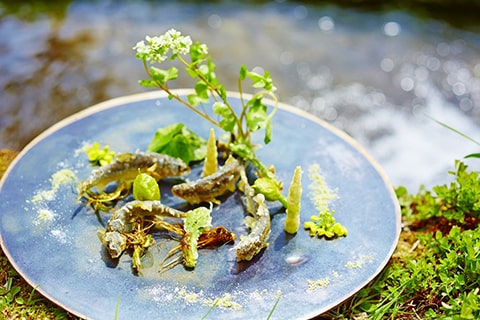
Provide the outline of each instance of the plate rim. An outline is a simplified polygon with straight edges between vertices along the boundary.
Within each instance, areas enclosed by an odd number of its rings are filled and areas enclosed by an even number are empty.
[[[349,295],[341,301],[324,306],[326,311],[344,302],[350,298],[376,278],[387,265],[398,245],[401,229],[401,211],[399,201],[395,194],[393,186],[383,169],[379,164],[359,142],[342,130],[334,126],[322,119],[297,107],[292,106],[286,103],[279,101],[277,106],[281,109],[307,119],[314,122],[328,130],[350,145],[363,156],[378,174],[388,190],[391,199],[395,209],[395,240],[392,244],[388,253],[375,270],[366,280],[356,287],[352,289]],[[99,112],[130,103],[147,100],[169,98],[166,92],[157,90],[138,93],[117,97],[100,102],[85,108],[64,118],[46,129],[34,138],[22,149],[8,166],[0,180],[0,194],[2,190],[5,182],[13,169],[22,158],[35,146],[40,142],[59,130],[77,121]],[[0,233],[0,246],[4,254],[7,258],[9,262],[18,273],[29,285],[51,302],[62,308],[68,312],[86,320],[88,316],[58,301],[47,292],[29,279],[13,258],[10,252],[4,243],[2,233]],[[242,93],[235,91],[227,91],[227,98],[253,97],[251,93]],[[172,89],[172,93],[180,95],[185,95],[194,93],[194,89]],[[276,104],[273,100],[264,98],[264,101],[271,105]],[[309,314],[307,319],[321,315],[321,314]]]

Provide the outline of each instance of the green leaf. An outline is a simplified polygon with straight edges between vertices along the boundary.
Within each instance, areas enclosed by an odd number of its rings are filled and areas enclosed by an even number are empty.
[[[174,80],[178,78],[178,69],[176,67],[172,67],[167,70],[167,80]]]
[[[220,96],[222,100],[226,101],[227,99],[227,94],[226,90],[223,85],[218,85],[217,87],[217,91],[218,91]]]
[[[151,66],[153,67],[150,67],[150,72],[153,80],[158,83],[165,85],[169,80],[173,80],[177,79],[178,75],[178,69],[174,67],[170,67],[170,68],[166,70],[155,67]]]
[[[252,86],[253,88],[262,89],[262,88],[269,91],[274,89],[273,82],[269,72],[265,71],[263,76],[257,73],[252,71],[248,71],[243,65],[240,71],[240,80],[243,80],[242,81],[247,77],[253,82]]]
[[[267,123],[267,106],[261,103],[261,97],[248,101],[247,106],[249,107],[246,116],[246,120],[248,128],[253,132],[265,127],[266,127]]]
[[[263,80],[264,79],[260,79],[256,81],[255,81],[252,86],[254,88],[261,89],[259,88],[264,88],[266,84],[265,83]]]
[[[259,74],[255,72],[251,71],[247,71],[246,75],[247,75],[254,84],[254,87],[256,83],[263,82],[264,80],[264,78]],[[258,85],[257,86],[258,88]]]
[[[460,315],[462,319],[474,319],[479,315],[480,311],[480,298],[478,286],[477,288],[468,293],[464,299],[463,298],[463,302],[461,305],[461,310]]]
[[[173,124],[168,126],[161,129],[157,129],[157,130],[153,139],[148,146],[147,151],[154,152],[158,152],[162,149],[172,140],[174,136],[181,133],[185,124],[179,123]]]
[[[203,103],[207,103],[210,101],[208,93],[208,89],[209,89],[207,85],[204,81],[200,80],[195,84],[194,90],[195,88],[195,94],[189,94],[187,97],[188,100],[194,107]]]
[[[190,55],[192,62],[192,64],[196,64],[200,61],[204,60],[207,56],[208,52],[208,50],[207,46],[197,41],[197,42],[190,46]]]
[[[480,158],[480,153],[474,153],[472,154],[466,155],[465,158]]]
[[[148,79],[143,79],[138,81],[140,85],[147,88],[152,87],[157,87],[157,83],[155,81]]]
[[[188,67],[184,70],[192,77],[190,78],[196,78],[198,76],[197,71],[197,69],[193,67]]]
[[[240,69],[240,74],[239,76],[241,81],[245,80],[247,75],[248,71],[247,67],[244,65],[242,65]]]
[[[215,114],[217,114],[223,117],[228,117],[232,115],[232,112],[225,103],[221,102],[215,102],[212,107],[213,110]]]
[[[222,129],[228,132],[233,132],[236,124],[236,119],[232,117],[233,118],[225,118],[221,120],[220,120],[219,124]]]
[[[273,81],[271,77],[269,72],[267,71],[265,71],[264,76],[264,87],[262,87],[266,90],[270,90],[269,91],[274,89],[273,82]]]
[[[161,69],[153,66],[149,68],[152,79],[154,80],[154,81],[162,85],[165,85],[166,82],[168,77],[168,71],[163,69]]]
[[[198,67],[198,72],[203,75],[208,77],[209,71],[210,73],[208,65],[203,64]]]
[[[238,142],[237,143],[231,144],[229,146],[233,153],[237,154],[239,156],[248,161],[250,161],[255,158],[255,154],[253,148],[250,144]]]
[[[219,124],[222,129],[228,132],[233,132],[234,129],[236,124],[236,117],[234,113],[232,111],[225,103],[221,102],[215,102],[212,107],[213,110],[215,114],[218,114],[221,118]]]
[[[204,159],[206,155],[206,147],[207,143],[205,139],[202,138],[189,129],[182,123],[177,123],[157,130],[146,151],[165,154],[182,159],[184,162],[188,164],[193,161],[199,161]]]
[[[162,151],[162,153],[168,154],[175,157],[182,159],[185,163],[189,163],[195,160],[194,150],[190,147],[190,140],[188,137],[181,135],[177,135],[172,138],[171,142],[167,145],[165,147]]]
[[[266,126],[265,128],[265,132],[264,143],[267,144],[271,142],[272,136],[272,125],[271,118],[267,118]]]
[[[195,107],[205,102],[205,99],[204,99],[196,94],[190,94],[186,96],[190,104]]]
[[[209,87],[208,86],[204,81],[200,80],[195,84],[194,88],[197,95],[202,99],[203,99],[203,102],[208,102],[209,100],[208,91]]]
[[[218,83],[215,72],[216,66],[211,59],[207,63],[207,67],[205,71],[204,75],[212,86],[216,86]]]

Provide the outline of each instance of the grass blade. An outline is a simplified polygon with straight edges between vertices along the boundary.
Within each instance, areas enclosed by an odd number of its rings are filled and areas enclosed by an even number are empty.
[[[445,123],[434,118],[427,114],[424,115],[426,116],[437,123],[450,130],[458,134],[468,140],[480,146],[480,142],[477,141],[469,136],[458,130],[450,126]]]

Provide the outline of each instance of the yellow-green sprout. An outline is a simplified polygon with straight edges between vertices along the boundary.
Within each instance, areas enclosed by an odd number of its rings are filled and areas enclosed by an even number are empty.
[[[217,172],[218,166],[218,154],[216,142],[215,133],[213,128],[211,128],[209,138],[207,142],[207,151],[203,169],[202,172],[202,177],[204,177],[208,176]]]
[[[287,200],[286,218],[285,220],[284,229],[287,233],[294,234],[297,232],[300,224],[300,214],[301,204],[302,188],[301,181],[303,172],[300,166],[296,166],[289,189]]]

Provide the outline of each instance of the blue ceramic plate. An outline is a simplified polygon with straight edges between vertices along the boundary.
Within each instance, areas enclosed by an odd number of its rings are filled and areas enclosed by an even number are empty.
[[[134,275],[131,269],[131,257],[125,253],[117,262],[108,259],[97,237],[101,224],[89,208],[79,206],[75,189],[71,184],[63,184],[57,189],[52,188],[51,177],[62,168],[72,170],[79,179],[85,179],[92,171],[85,154],[81,150],[84,145],[96,141],[118,152],[133,152],[146,149],[156,129],[181,121],[198,134],[207,138],[210,125],[178,103],[171,101],[162,93],[155,92],[125,97],[104,102],[68,118],[43,133],[25,148],[5,173],[0,186],[0,239],[3,250],[19,273],[36,289],[55,303],[78,316],[93,319],[113,319],[117,310],[119,319],[200,319],[207,314],[206,319],[266,319],[278,299],[279,301],[270,319],[308,319],[327,311],[351,296],[375,277],[386,265],[396,246],[400,231],[400,212],[393,189],[380,169],[357,143],[347,136],[317,119],[283,104],[275,116],[272,143],[257,152],[264,163],[275,165],[278,177],[284,181],[287,190],[294,168],[299,164],[304,170],[301,220],[305,221],[317,213],[310,198],[308,168],[314,163],[318,164],[329,187],[339,196],[329,204],[338,222],[346,226],[349,232],[348,237],[331,240],[312,238],[302,229],[294,236],[287,236],[283,231],[284,214],[272,214],[272,229],[268,248],[249,263],[237,263],[231,245],[200,251],[197,267],[191,271],[179,266],[162,274],[157,271],[170,241],[157,239],[158,245],[152,248],[142,276]],[[242,222],[245,215],[239,194],[233,194],[212,211],[213,225],[223,225],[238,235],[246,232]],[[230,94],[232,104],[240,104],[237,94]],[[218,297],[221,302],[209,312],[210,306]],[[189,92],[178,90],[183,96]]]

